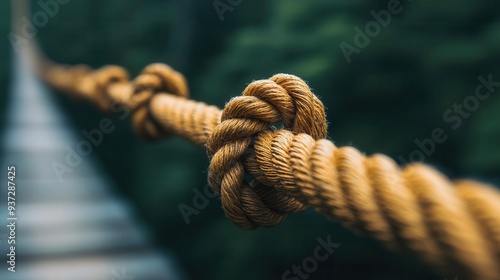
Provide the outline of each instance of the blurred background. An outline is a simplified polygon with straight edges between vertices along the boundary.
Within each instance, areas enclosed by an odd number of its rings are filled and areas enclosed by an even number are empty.
[[[366,35],[365,26],[375,20],[373,13],[388,9],[388,1],[287,0],[265,1],[194,1],[70,0],[36,33],[36,39],[44,53],[56,62],[70,64],[84,63],[96,68],[108,64],[122,65],[135,77],[148,63],[159,62],[167,63],[185,75],[188,80],[192,98],[222,107],[233,96],[238,96],[249,82],[282,72],[294,74],[306,80],[328,108],[329,138],[339,146],[351,145],[368,154],[385,153],[402,164],[406,161],[422,160],[436,167],[452,178],[473,178],[500,185],[500,139],[500,92],[494,92],[465,117],[460,117],[461,125],[445,117],[446,113],[475,93],[479,76],[500,82],[500,2],[491,0],[400,1],[400,13],[393,13],[386,26],[379,25],[379,31]],[[158,142],[143,141],[133,133],[129,121],[110,115],[117,129],[104,137],[103,143],[94,149],[101,171],[109,177],[117,193],[129,200],[140,221],[150,229],[154,247],[172,252],[187,279],[281,279],[283,273],[312,254],[318,243],[316,238],[330,235],[332,241],[341,245],[308,279],[444,279],[409,258],[389,252],[373,241],[356,235],[311,210],[289,216],[283,224],[275,228],[246,231],[239,229],[225,217],[218,199],[209,199],[208,205],[186,221],[179,209],[181,204],[193,207],[194,189],[202,191],[206,184],[208,161],[206,152],[176,137]],[[4,37],[0,46],[0,120],[5,127],[6,104],[12,96],[7,94],[12,76],[13,50],[9,38],[11,15],[8,1],[0,1],[0,29]],[[97,128],[104,115],[91,104],[55,94],[58,104],[79,139],[85,139],[80,130]],[[435,151],[423,157],[409,156],[422,149],[415,143],[429,138],[435,128],[442,128],[448,137],[444,143],[436,144]],[[361,47],[356,45],[357,27],[363,31],[369,42]],[[348,44],[357,50],[346,59],[342,47]],[[36,0],[31,2],[33,13],[43,9]],[[460,275],[449,275],[448,279],[460,278]],[[453,112],[447,117],[457,117],[458,113]]]

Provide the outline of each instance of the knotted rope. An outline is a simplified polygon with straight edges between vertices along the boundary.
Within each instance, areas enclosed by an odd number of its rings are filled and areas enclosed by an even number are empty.
[[[112,66],[93,71],[84,66],[70,67],[44,63],[41,76],[55,88],[93,101],[106,111],[115,103],[126,106],[134,112],[132,118],[135,129],[142,137],[156,139],[173,134],[179,135],[200,146],[205,145],[211,159],[208,182],[220,196],[225,214],[239,226],[246,229],[274,226],[284,220],[287,214],[299,211],[311,206],[328,217],[341,222],[353,231],[371,236],[393,249],[407,252],[445,272],[468,279],[500,279],[500,193],[491,186],[472,181],[452,182],[434,169],[422,164],[412,164],[402,169],[392,160],[383,155],[365,156],[353,147],[337,148],[332,142],[325,140],[327,124],[323,105],[311,92],[307,84],[297,77],[283,74],[276,75],[267,80],[254,81],[244,90],[243,96],[232,99],[222,111],[215,107],[187,99],[188,91],[184,77],[166,65],[155,64],[146,68],[132,83],[124,69]],[[252,182],[244,181],[247,173],[256,179]]]
[[[257,182],[251,188],[245,180],[244,156],[251,144],[254,135],[271,127],[272,124],[283,122],[284,128],[299,133],[307,133],[316,139],[325,138],[327,133],[326,117],[323,105],[312,93],[306,83],[294,76],[281,74],[272,77],[268,80],[257,81],[250,84],[243,92],[243,96],[234,98],[226,105],[221,117],[221,122],[213,131],[207,142],[207,152],[212,158],[209,170],[209,183],[215,192],[220,194],[223,207],[227,215],[239,226],[246,229],[250,229],[259,226],[273,226],[283,221],[287,213],[299,211],[306,208],[305,201],[299,201],[282,192],[276,188],[264,188]]]

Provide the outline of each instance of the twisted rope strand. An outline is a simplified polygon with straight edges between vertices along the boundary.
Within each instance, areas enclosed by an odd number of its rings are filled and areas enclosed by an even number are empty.
[[[211,186],[220,196],[224,211],[231,220],[242,228],[269,227],[281,223],[288,214],[303,210],[310,205],[329,218],[342,222],[346,227],[379,240],[391,249],[407,252],[445,272],[469,279],[500,279],[500,193],[492,187],[473,181],[452,182],[431,168],[422,164],[412,164],[400,169],[394,161],[383,155],[365,156],[353,147],[337,148],[332,142],[325,140],[327,124],[323,105],[300,78],[291,75],[279,74],[268,79],[253,82],[244,90],[243,95],[232,99],[222,111],[216,107],[187,99],[188,89],[184,76],[164,64],[149,65],[134,81],[130,81],[127,72],[121,67],[109,66],[93,72],[88,66],[78,65],[74,67],[43,63],[40,74],[48,84],[71,95],[95,102],[102,110],[109,111],[115,103],[131,108],[133,125],[138,134],[147,139],[157,139],[175,134],[206,148],[211,159],[208,180]],[[252,182],[245,182],[246,172],[256,179]],[[280,125],[285,129],[275,129]]]
[[[366,234],[385,243],[391,248],[412,252],[427,262],[444,268],[468,279],[498,279],[499,249],[499,216],[500,196],[495,189],[470,181],[453,184],[436,171],[422,164],[412,164],[400,170],[394,161],[382,155],[376,155],[367,158],[352,147],[336,148],[330,141],[324,140],[315,141],[310,135],[301,134],[295,135],[291,132],[283,130],[277,131],[269,130],[258,135],[255,140],[255,156],[250,160],[258,162],[252,166],[258,166],[266,154],[271,154],[273,162],[282,160],[280,155],[289,154],[292,168],[286,163],[273,165],[273,173],[279,176],[267,176],[265,171],[253,168],[248,171],[257,178],[263,176],[270,181],[277,180],[282,186],[286,185],[287,194],[298,199],[304,199],[318,211],[333,219],[341,221],[348,227]],[[275,143],[287,141],[285,145],[268,145],[269,140]],[[280,183],[281,178],[287,178],[287,182]],[[475,210],[470,211],[471,205]]]

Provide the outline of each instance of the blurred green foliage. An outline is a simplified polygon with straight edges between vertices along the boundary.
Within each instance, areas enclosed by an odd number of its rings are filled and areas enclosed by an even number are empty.
[[[84,62],[94,67],[110,64],[123,65],[135,77],[145,65],[154,62],[167,63],[185,74],[191,87],[192,98],[222,107],[231,97],[239,95],[249,82],[281,72],[291,73],[306,79],[328,108],[330,138],[338,145],[352,145],[369,154],[378,152],[407,159],[418,148],[413,141],[429,138],[434,128],[443,128],[449,139],[424,159],[453,177],[483,176],[494,181],[500,167],[500,150],[496,144],[500,139],[499,119],[500,101],[499,92],[494,92],[456,131],[443,117],[444,112],[474,93],[480,75],[500,81],[500,3],[491,0],[401,1],[403,11],[392,18],[359,54],[352,54],[352,62],[348,63],[339,46],[343,41],[354,45],[355,27],[363,29],[373,18],[369,11],[386,9],[388,1],[293,0],[245,1],[224,15],[224,21],[220,21],[212,1],[191,1],[71,0],[36,36],[45,53],[56,61],[71,64]],[[133,134],[128,120],[113,118],[118,129],[104,139],[104,143],[96,149],[105,169],[123,192],[134,202],[161,247],[174,252],[190,279],[280,279],[282,273],[312,254],[317,238],[329,236],[342,246],[309,279],[441,279],[408,259],[388,252],[372,241],[355,235],[310,210],[290,217],[284,224],[272,229],[261,229],[249,232],[238,229],[225,218],[216,198],[186,225],[178,207],[181,202],[192,206],[193,188],[201,190],[206,183],[208,161],[204,151],[176,138],[153,143],[140,140]],[[91,105],[64,97],[58,100],[72,118],[78,130],[96,128],[103,114]],[[2,9],[0,30],[7,31],[5,19],[9,9]],[[1,76],[3,85],[9,70],[3,62]],[[39,9],[33,1],[33,10]],[[4,54],[6,45],[0,46]]]

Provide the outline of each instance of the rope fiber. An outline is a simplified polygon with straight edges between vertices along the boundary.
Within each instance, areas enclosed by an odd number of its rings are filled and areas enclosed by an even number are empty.
[[[337,147],[327,139],[327,122],[323,104],[311,91],[305,82],[293,75],[279,74],[265,80],[254,81],[246,87],[242,95],[229,101],[222,111],[216,107],[188,99],[188,87],[183,75],[163,64],[150,65],[132,82],[126,70],[118,66],[107,66],[95,71],[84,65],[66,66],[44,61],[40,68],[41,77],[55,89],[93,102],[106,112],[116,104],[127,106],[131,111],[133,127],[140,136],[147,139],[159,139],[172,135],[179,135],[197,145],[205,147],[211,160],[208,177],[209,184],[220,197],[225,214],[238,226],[245,229],[274,226],[282,222],[288,214],[303,210],[310,206],[327,217],[340,222],[355,232],[367,235],[385,244],[388,248],[410,254],[448,275],[457,275],[462,279],[500,279],[500,193],[494,187],[478,182],[465,180],[453,182],[432,168],[416,162],[401,169],[391,158],[378,154],[367,157],[353,147]],[[255,180],[251,182],[245,181],[245,175],[251,175]]]

